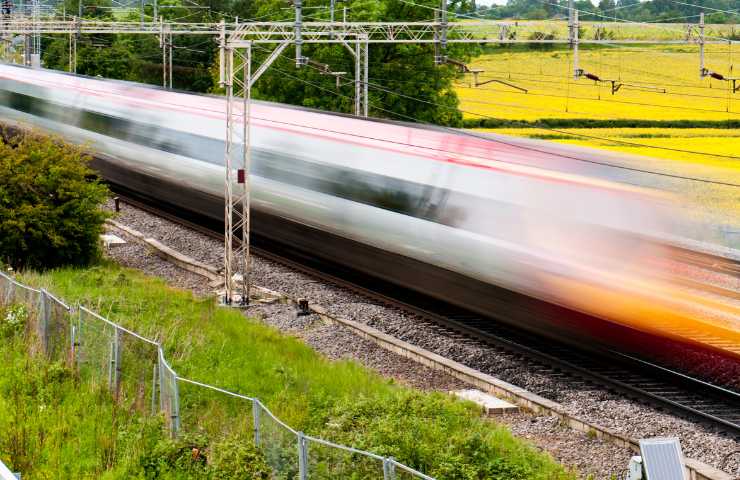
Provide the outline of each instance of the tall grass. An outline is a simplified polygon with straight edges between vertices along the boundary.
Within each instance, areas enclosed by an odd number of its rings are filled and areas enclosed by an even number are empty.
[[[389,456],[438,478],[453,479],[557,479],[574,477],[551,458],[512,436],[503,426],[481,419],[475,406],[457,401],[442,393],[422,393],[395,384],[350,361],[330,362],[299,341],[246,317],[237,311],[217,307],[214,300],[197,298],[190,293],[168,287],[162,281],[110,263],[105,263],[90,269],[65,269],[25,276],[27,281],[50,289],[69,301],[79,301],[129,328],[161,341],[174,368],[182,376],[257,397],[288,424],[309,434]],[[183,431],[196,438],[190,442],[213,454],[213,445],[229,437],[244,435],[251,413],[247,404],[183,384],[181,388]]]
[[[87,478],[99,478],[105,475],[122,478],[138,456],[164,438],[161,422],[155,418],[145,419],[134,411],[121,411],[105,390],[91,391],[81,384],[73,371],[59,363],[50,363],[41,358],[30,357],[22,329],[8,329],[13,318],[24,322],[29,313],[22,307],[15,306],[8,308],[0,308],[0,459],[15,471],[22,473],[24,479]]]

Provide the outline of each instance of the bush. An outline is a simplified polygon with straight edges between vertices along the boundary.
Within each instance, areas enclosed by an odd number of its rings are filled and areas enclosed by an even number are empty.
[[[0,309],[0,339],[4,339],[11,338],[18,335],[24,331],[26,322],[28,318],[28,312],[25,306],[20,304],[18,305],[12,305],[4,309]]]
[[[140,460],[140,465],[146,478],[193,478],[219,480],[268,480],[271,476],[271,471],[264,458],[252,441],[238,436],[231,436],[218,442],[210,442],[208,438],[201,434],[190,435],[184,434],[176,439],[160,441],[153,449],[142,456]]]
[[[106,215],[98,206],[106,199],[108,191],[93,175],[87,164],[89,159],[79,148],[65,144],[58,139],[34,133],[28,132],[5,136],[6,140],[0,139],[0,259],[17,269],[22,268],[44,269],[67,265],[86,265],[99,256],[99,238]]]

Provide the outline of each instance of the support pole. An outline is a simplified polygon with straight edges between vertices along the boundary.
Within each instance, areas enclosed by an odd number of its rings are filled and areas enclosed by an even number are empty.
[[[251,67],[252,59],[252,42],[246,42],[236,48],[228,44],[224,47],[225,51],[224,79],[227,90],[227,125],[225,159],[226,168],[225,183],[225,238],[224,279],[225,287],[224,304],[244,306],[249,304],[251,283],[250,274],[250,207],[251,131],[251,87],[254,80]],[[276,53],[270,56],[271,61],[275,60],[284,47],[279,45]],[[241,146],[239,161],[234,158],[235,146]],[[241,122],[241,143],[236,142],[239,122]],[[237,290],[236,277],[240,277],[241,289]]]
[[[330,28],[331,29],[330,38],[334,38],[333,32],[334,28],[333,23],[334,23],[335,15],[335,1],[337,0],[330,0],[330,23],[332,24]]]
[[[706,77],[709,73],[705,67],[705,47],[704,49],[705,41],[704,31],[705,25],[704,16],[704,12],[701,12],[699,22],[699,44],[700,78]]]
[[[233,176],[232,167],[232,158],[234,122],[233,107],[233,79],[234,75],[232,70],[234,53],[232,48],[222,46],[224,61],[224,84],[226,88],[227,103],[226,108],[226,124],[225,161],[225,188],[224,192],[225,206],[225,214],[224,277],[225,290],[224,299],[224,304],[231,305],[234,295],[233,260],[232,200],[233,196],[232,189]]]
[[[361,60],[361,49],[360,44],[358,41],[355,45],[355,111],[355,115],[359,117],[361,114],[361,81],[362,75],[361,68],[362,64]]]
[[[369,102],[368,92],[369,72],[369,44],[368,39],[369,38],[365,37],[363,45],[364,54],[363,57],[363,93],[362,97],[363,103],[363,116],[368,118]]]
[[[158,17],[158,0],[153,0],[153,22],[156,22],[156,20]]]
[[[226,43],[225,24],[225,20],[221,19],[219,26],[219,85],[222,89],[224,87],[226,82],[225,77],[225,47]]]
[[[166,39],[164,29],[164,23],[162,18],[160,18],[160,48],[162,48],[162,65],[163,83],[163,87],[167,89],[167,58]]]
[[[441,55],[440,36],[440,26],[435,26],[433,32],[434,54],[434,65],[441,65],[442,61]],[[434,14],[434,23],[440,23],[441,12],[435,9]]]
[[[574,31],[574,1],[572,0],[568,0],[568,18],[569,38],[569,42],[572,46],[574,38],[575,38]]]
[[[251,97],[252,75],[251,65],[252,61],[252,45],[250,41],[246,49],[246,57],[243,63],[244,92],[243,99],[243,134],[244,144],[242,161],[243,177],[243,189],[241,199],[241,241],[242,248],[240,258],[242,277],[242,290],[241,301],[242,305],[249,305],[251,281],[250,252],[251,190],[250,174],[251,168]]]
[[[76,74],[77,58],[77,44],[81,34],[81,17],[74,17],[73,20],[76,26],[76,33],[74,34],[72,48],[72,72]]]
[[[579,62],[579,28],[578,11],[574,9],[573,12],[573,29],[572,27],[573,37],[572,41],[573,43],[573,71],[574,79],[578,79],[582,75],[583,71],[580,67]]]
[[[173,87],[173,63],[172,65],[173,60],[172,56],[173,50],[173,39],[171,31],[168,36],[168,43],[167,41],[168,49],[168,64],[169,88],[172,89]]]
[[[294,26],[295,48],[295,59],[296,67],[301,67],[304,63],[302,52],[302,0],[294,0],[295,4],[295,22]]]
[[[440,41],[441,53],[441,63],[445,63],[446,59],[447,34],[448,24],[447,0],[442,0],[441,5],[441,37]]]

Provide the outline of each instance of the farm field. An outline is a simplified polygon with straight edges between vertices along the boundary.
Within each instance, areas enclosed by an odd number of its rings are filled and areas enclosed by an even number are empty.
[[[653,24],[622,21],[594,21],[582,20],[578,22],[581,26],[580,37],[584,39],[593,39],[597,30],[610,32],[609,39],[620,40],[685,40],[687,32],[687,23],[667,23]],[[552,33],[557,38],[568,38],[568,27],[567,20],[512,20],[497,21],[503,23],[508,23],[511,29],[516,32],[516,38],[527,38],[531,33],[536,32]],[[707,24],[705,28],[705,35],[708,40],[724,38],[738,33],[736,26],[729,24]],[[462,17],[459,21],[468,23],[486,21]],[[564,8],[562,12],[564,18],[568,14]],[[693,19],[694,23],[698,22],[698,17]],[[696,31],[692,37],[696,38]]]
[[[561,47],[544,50],[525,49],[520,47],[497,47],[474,59],[469,66],[479,70],[477,87],[472,74],[461,75],[455,86],[465,118],[496,118],[516,120],[534,120],[544,118],[589,119],[690,120],[740,120],[740,91],[732,93],[730,82],[699,78],[699,62],[698,45],[628,45],[582,48],[580,52],[580,68],[604,81],[598,82],[584,78],[574,79],[572,52]],[[734,60],[740,56],[740,47],[729,45],[707,45],[705,66],[726,76],[732,76]],[[619,88],[612,94],[612,85]]]
[[[731,184],[740,184],[740,159],[727,157],[740,157],[740,130],[735,129],[622,128],[584,128],[576,129],[503,128],[499,129],[476,129],[476,131],[504,134],[613,151],[627,154],[622,159],[604,158],[606,164],[616,164],[641,171],[625,177],[622,181],[666,192],[683,206],[682,217],[694,223],[694,227],[683,227],[680,231],[681,236],[733,248],[740,249],[740,192]],[[680,152],[649,147],[663,147],[672,149],[711,153],[717,156]],[[628,142],[640,145],[627,145],[617,142]],[[704,180],[697,181],[686,180],[692,178]],[[587,138],[580,135],[600,138]],[[646,172],[659,172],[654,175]]]
[[[733,129],[715,129],[703,128],[689,129],[667,128],[618,128],[604,129],[600,128],[562,129],[552,130],[536,128],[506,128],[502,129],[479,129],[479,131],[504,134],[604,149],[620,152],[730,169],[737,171],[738,180],[740,180],[740,161],[724,157],[726,156],[740,156],[740,131]],[[658,149],[650,146],[705,152],[718,155],[712,156]],[[645,146],[629,145],[618,142],[628,142]],[[599,138],[589,138],[580,135]]]

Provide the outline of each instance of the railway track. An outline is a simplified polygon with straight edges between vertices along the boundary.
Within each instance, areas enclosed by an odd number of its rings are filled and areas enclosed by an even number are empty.
[[[520,357],[539,373],[588,388],[596,387],[619,393],[635,400],[704,424],[736,438],[740,438],[740,393],[724,388],[658,365],[613,351],[603,350],[599,352],[575,350],[570,346],[514,328],[438,300],[373,279],[341,266],[332,265],[272,241],[268,242],[256,236],[253,240],[253,252],[264,258],[357,293],[376,303],[402,310],[447,336],[481,342],[494,351]],[[175,214],[164,206],[153,207],[147,203],[127,196],[125,202],[222,241],[221,226],[215,222],[180,213]],[[694,262],[704,266],[719,265],[722,271],[735,271],[740,265],[724,259],[693,258]]]

